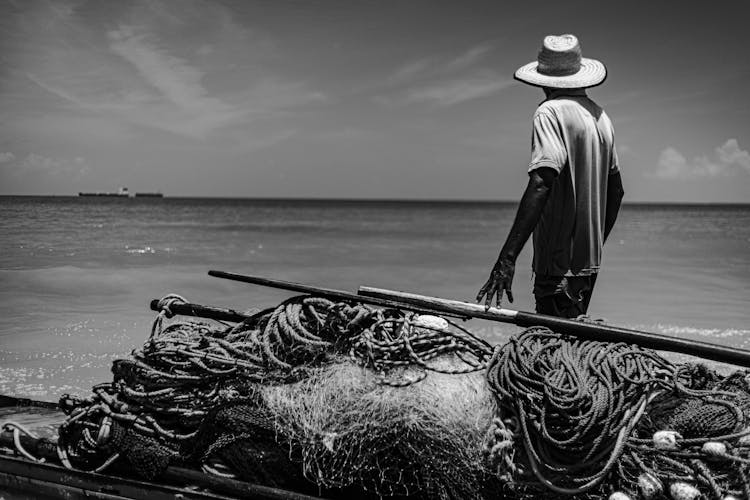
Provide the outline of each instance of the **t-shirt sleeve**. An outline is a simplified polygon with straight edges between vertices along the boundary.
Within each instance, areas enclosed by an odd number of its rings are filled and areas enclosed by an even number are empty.
[[[613,143],[611,153],[609,173],[614,174],[620,171],[619,161],[616,149],[616,145]]]
[[[619,158],[618,157],[616,145],[614,128],[610,119],[604,111],[602,114],[603,122],[608,132],[609,142],[611,145],[608,161],[609,161],[608,172],[612,174],[618,173],[620,170]]]
[[[531,151],[531,160],[529,164],[529,172],[541,167],[550,167],[560,173],[567,161],[567,150],[562,139],[559,122],[555,117],[545,112],[537,112],[534,117],[533,124]]]

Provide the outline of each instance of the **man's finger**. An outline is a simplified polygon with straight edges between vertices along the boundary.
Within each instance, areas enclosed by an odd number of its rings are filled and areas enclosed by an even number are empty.
[[[480,288],[479,293],[478,293],[476,298],[476,302],[481,302],[483,298],[487,291],[488,286],[490,285],[490,280],[486,283]]]
[[[500,308],[501,304],[503,292],[503,289],[504,288],[500,287],[497,294],[496,295],[495,302],[496,300],[496,307]]]
[[[512,292],[509,287],[506,291],[508,298],[509,302],[512,303],[514,301]]]
[[[489,310],[489,309],[491,306],[492,299],[492,295],[488,295],[485,302],[485,310]]]
[[[494,283],[487,294],[485,304],[485,309],[489,309],[491,307],[493,295],[497,294],[496,293],[497,286]]]

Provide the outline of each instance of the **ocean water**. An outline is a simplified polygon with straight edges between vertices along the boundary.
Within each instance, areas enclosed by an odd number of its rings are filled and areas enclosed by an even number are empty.
[[[175,292],[194,302],[243,310],[272,306],[289,295],[285,292],[208,277],[209,268],[258,275],[354,291],[360,284],[470,301],[484,282],[515,214],[515,203],[370,202],[207,199],[108,199],[65,197],[0,197],[0,394],[55,400],[63,393],[87,394],[93,384],[111,379],[111,360],[126,355],[145,340],[155,315],[148,308],[149,300]],[[603,267],[590,308],[591,316],[606,318],[611,324],[745,348],[750,347],[750,205],[734,206],[625,205],[605,250]],[[517,263],[512,309],[533,311],[529,243]],[[518,327],[472,320],[466,326],[492,342],[503,342]]]

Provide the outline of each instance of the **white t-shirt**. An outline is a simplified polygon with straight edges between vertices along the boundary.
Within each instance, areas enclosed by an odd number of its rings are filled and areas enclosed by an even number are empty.
[[[534,230],[533,239],[534,252],[533,269],[536,274],[545,276],[588,275],[597,272],[600,266],[604,236],[608,176],[619,171],[612,124],[605,112],[580,89],[558,89],[540,105],[534,114],[531,153],[529,172],[541,167],[553,168],[558,174],[539,222]]]

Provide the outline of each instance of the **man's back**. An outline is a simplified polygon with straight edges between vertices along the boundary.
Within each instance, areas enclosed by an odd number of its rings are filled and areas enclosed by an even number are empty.
[[[557,171],[558,176],[534,232],[534,273],[545,276],[585,275],[597,272],[601,263],[603,241],[608,175],[618,171],[613,129],[607,114],[580,89],[555,90],[538,108],[534,116],[534,129],[532,139],[532,158],[529,167],[530,171],[540,167],[550,167]]]
[[[574,35],[546,36],[536,60],[519,67],[513,75],[517,80],[543,89],[547,98],[538,108],[534,116],[531,161],[529,165],[529,179],[512,225],[488,279],[478,292],[477,299],[489,306],[494,299],[499,306],[504,292],[513,301],[511,288],[517,258],[528,238],[534,234],[534,293],[537,313],[568,317],[576,317],[586,313],[601,262],[602,246],[616,220],[623,194],[611,123],[603,110],[587,97],[584,90],[603,83],[607,76],[606,68],[599,60],[583,58],[578,40]]]

